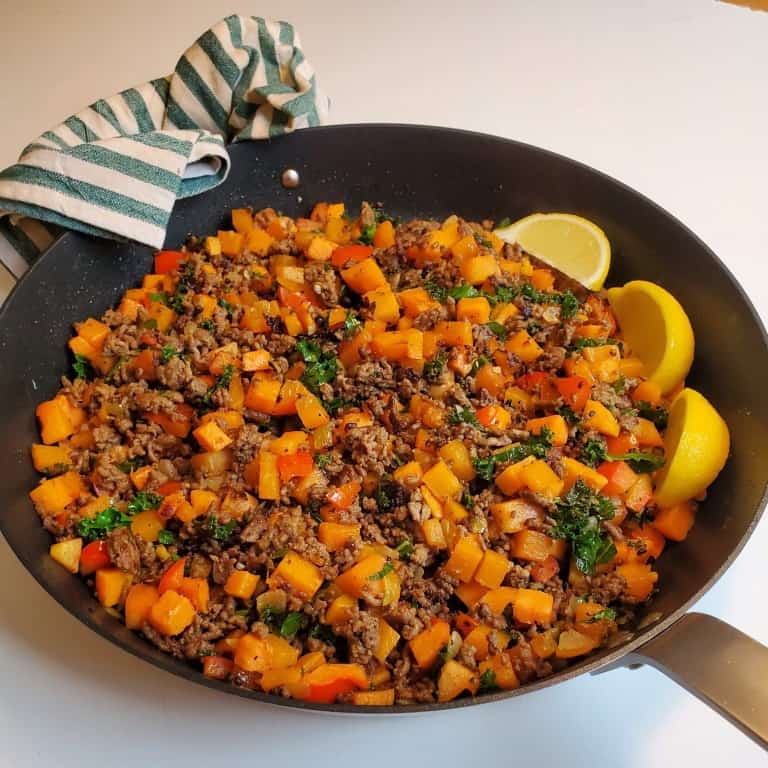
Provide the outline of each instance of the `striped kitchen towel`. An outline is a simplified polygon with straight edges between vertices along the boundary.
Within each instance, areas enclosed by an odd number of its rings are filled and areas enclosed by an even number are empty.
[[[163,244],[167,223],[176,199],[198,194],[219,185],[227,176],[230,162],[225,145],[229,142],[273,137],[303,127],[324,123],[329,103],[317,87],[313,69],[304,56],[297,32],[289,23],[232,14],[203,34],[180,58],[172,74],[98,101],[27,145],[16,164],[0,172],[0,214],[7,214],[0,232],[5,235],[5,252],[15,251],[18,255],[3,258],[14,274],[51,239],[43,223],[108,237],[127,238],[158,248]]]

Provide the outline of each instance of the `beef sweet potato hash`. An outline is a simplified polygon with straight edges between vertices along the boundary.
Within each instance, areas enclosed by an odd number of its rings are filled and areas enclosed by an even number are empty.
[[[47,477],[30,494],[44,525],[57,538],[50,555],[93,587],[100,604],[161,649],[202,668],[202,674],[244,687],[315,702],[349,701],[362,705],[442,701],[495,689],[509,689],[552,673],[606,644],[652,594],[658,577],[652,566],[668,540],[683,540],[694,520],[693,501],[660,510],[653,502],[653,474],[664,462],[662,436],[668,403],[623,341],[606,297],[582,288],[495,236],[490,222],[410,220],[399,224],[365,202],[358,216],[348,216],[343,204],[318,203],[309,218],[294,220],[270,210],[233,210],[231,230],[188,242],[182,251],[160,251],[141,288],[127,290],[118,308],[76,324],[74,376],[63,380],[58,395],[37,408],[43,443],[32,447],[34,466]]]

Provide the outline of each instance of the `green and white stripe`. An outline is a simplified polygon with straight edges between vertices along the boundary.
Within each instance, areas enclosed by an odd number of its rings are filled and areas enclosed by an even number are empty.
[[[227,142],[267,138],[325,122],[329,103],[317,88],[314,72],[304,56],[298,36],[290,24],[233,14],[204,33],[180,58],[173,74],[99,100],[27,145],[17,164],[0,172],[0,213],[11,215],[0,229],[0,259],[9,244],[17,250],[22,242],[28,259],[30,236],[9,226],[24,223],[24,217],[101,236],[132,239],[158,248],[163,245],[167,223],[176,199],[198,194],[221,184],[229,170]],[[37,225],[38,242],[45,242]]]

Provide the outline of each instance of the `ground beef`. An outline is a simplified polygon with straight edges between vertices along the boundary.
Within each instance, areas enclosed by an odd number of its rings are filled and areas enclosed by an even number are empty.
[[[128,527],[119,527],[110,532],[107,538],[107,546],[111,562],[118,568],[134,575],[138,575],[141,565],[141,549],[137,540],[138,539]]]
[[[189,362],[178,356],[174,356],[166,363],[157,367],[157,373],[158,379],[163,386],[175,390],[181,390],[189,384],[194,375]]]
[[[624,591],[626,586],[626,581],[618,574],[614,572],[606,574],[602,574],[592,577],[589,581],[589,591],[592,598],[597,602],[604,605],[608,605],[620,597]]]
[[[333,306],[338,304],[339,297],[336,276],[333,270],[327,270],[325,263],[320,262],[308,264],[305,268],[304,273],[305,284],[309,285],[313,293],[327,306]]]

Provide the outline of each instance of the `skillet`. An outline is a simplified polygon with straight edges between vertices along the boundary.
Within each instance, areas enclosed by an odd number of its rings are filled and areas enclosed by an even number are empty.
[[[519,689],[445,703],[365,708],[364,713],[417,712],[462,707],[525,694],[585,673],[640,663],[651,663],[691,690],[763,746],[768,748],[768,649],[715,618],[685,611],[728,569],[757,524],[766,501],[768,475],[763,451],[768,442],[768,402],[762,387],[768,376],[768,339],[752,304],[725,266],[690,230],[649,200],[615,180],[567,158],[524,144],[487,135],[433,127],[371,124],[312,128],[268,142],[248,142],[229,147],[233,164],[228,180],[213,192],[177,203],[167,234],[166,247],[178,247],[189,234],[203,234],[224,226],[231,207],[274,207],[292,216],[303,214],[318,200],[343,200],[349,205],[381,201],[394,216],[443,216],[455,212],[468,219],[519,217],[535,211],[571,211],[594,221],[607,233],[614,253],[610,284],[641,278],[661,283],[681,301],[692,321],[698,346],[689,384],[705,393],[728,422],[732,438],[731,458],[700,509],[694,529],[684,543],[670,546],[658,565],[661,588],[639,620],[614,645],[553,676]],[[199,671],[153,647],[99,607],[85,585],[48,558],[49,539],[26,496],[38,479],[29,459],[29,445],[37,439],[34,405],[55,395],[61,374],[69,370],[66,345],[74,321],[99,315],[151,270],[152,249],[129,242],[111,242],[69,232],[60,237],[22,278],[0,312],[0,422],[5,428],[0,450],[0,529],[25,567],[64,608],[109,641],[164,670],[225,692],[289,707],[360,713],[353,705],[325,705],[269,696],[203,677]],[[289,167],[299,172],[300,186],[286,190],[279,181]]]

